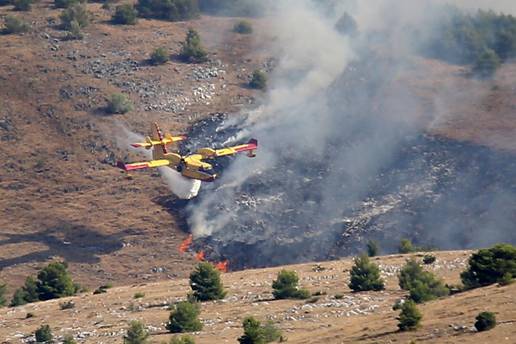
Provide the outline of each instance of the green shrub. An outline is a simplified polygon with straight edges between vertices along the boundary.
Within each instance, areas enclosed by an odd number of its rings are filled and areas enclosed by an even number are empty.
[[[137,22],[137,12],[132,4],[125,4],[117,6],[115,12],[112,17],[112,21],[114,24],[129,25],[135,25]]]
[[[14,10],[17,11],[30,11],[33,3],[33,0],[12,0],[12,4],[14,5]]]
[[[250,22],[243,20],[241,20],[234,25],[233,30],[235,32],[241,34],[250,34],[253,32],[253,28]]]
[[[512,279],[516,277],[516,247],[510,244],[499,244],[487,249],[482,249],[472,255],[469,259],[469,268],[461,274],[461,280],[466,288],[473,288],[493,284],[505,279]]]
[[[139,321],[134,320],[130,322],[129,327],[127,333],[124,337],[124,344],[146,344],[149,336],[148,332],[145,328],[143,324]]]
[[[205,301],[221,299],[225,297],[226,293],[223,288],[223,285],[220,278],[220,272],[211,264],[207,262],[200,262],[190,276],[190,285],[193,291],[193,297],[199,301]]]
[[[53,262],[39,272],[37,276],[38,279],[37,284],[37,291],[39,300],[46,300],[75,295],[77,291],[77,287],[73,282],[71,276],[67,270],[67,263]]]
[[[378,255],[379,253],[379,243],[373,240],[369,240],[366,245],[368,257],[374,257]]]
[[[175,305],[174,309],[171,311],[167,328],[170,332],[175,333],[191,332],[200,331],[202,328],[202,324],[199,320],[198,317],[200,313],[200,309],[198,303],[192,303],[187,301],[185,302],[181,302]]]
[[[35,302],[39,300],[37,289],[37,284],[36,280],[32,277],[27,277],[24,286],[16,290],[14,294],[10,303],[10,306],[13,307],[26,304],[27,303]]]
[[[143,298],[145,295],[146,294],[142,292],[138,292],[134,294],[133,298],[136,299]]]
[[[492,11],[479,11],[475,14],[466,14],[455,8],[447,9],[447,14],[440,16],[440,22],[435,23],[437,28],[424,46],[424,52],[434,57],[439,58],[453,63],[464,64],[472,64],[481,59],[481,55],[485,54],[486,50],[494,52],[488,58],[490,66],[496,61],[491,60],[495,56],[503,61],[516,56],[516,18],[510,15],[497,14]]]
[[[299,277],[295,271],[282,270],[277,274],[277,279],[273,281],[272,285],[273,291],[272,293],[275,299],[306,299],[310,296],[310,292],[305,289],[299,289],[298,286]]]
[[[411,252],[416,252],[417,249],[416,248],[409,239],[402,239],[398,248],[398,252],[402,254],[413,253]]]
[[[370,290],[378,291],[384,289],[384,283],[380,276],[380,271],[377,265],[371,262],[365,254],[354,259],[354,265],[351,270],[351,279],[348,287],[354,291],[372,291]]]
[[[256,319],[253,317],[246,317],[243,322],[244,334],[238,338],[239,343],[244,344],[253,344],[268,343],[280,340],[281,341],[283,340],[281,331],[270,321],[263,325]]]
[[[494,313],[490,312],[482,312],[476,317],[476,321],[474,325],[478,332],[486,331],[492,329],[496,326],[496,317]]]
[[[5,297],[6,287],[6,285],[4,284],[0,284],[0,307],[2,307],[6,305],[7,301]]]
[[[193,337],[186,335],[183,336],[174,338],[172,338],[169,343],[170,344],[195,344],[195,341]]]
[[[48,343],[52,341],[53,337],[52,333],[49,325],[43,325],[35,331],[35,338],[37,343]]]
[[[501,61],[496,52],[490,49],[484,49],[483,52],[479,53],[475,60],[473,64],[472,70],[474,74],[482,78],[490,78],[494,75],[496,71],[501,65]]]
[[[71,6],[80,2],[84,2],[85,1],[77,0],[54,0],[54,6],[57,8],[67,8]]]
[[[442,280],[436,278],[435,275],[428,271],[424,271],[419,263],[413,259],[410,259],[398,274],[400,288],[410,291],[409,298],[418,303],[429,301],[439,297],[445,296],[449,294],[449,289],[443,284]]]
[[[138,14],[142,17],[159,19],[173,21],[188,20],[199,16],[199,9],[197,0],[138,0],[136,7]]]
[[[201,11],[207,13],[212,14],[234,16],[242,17],[243,16],[255,16],[260,15],[264,12],[265,6],[267,2],[252,0],[199,0],[199,6]]]
[[[64,10],[61,14],[60,17],[63,29],[71,31],[72,27],[72,21],[76,21],[81,29],[85,27],[89,24],[90,16],[86,8],[85,4],[77,3]]]
[[[401,311],[400,316],[396,319],[399,321],[398,328],[402,331],[414,330],[418,327],[422,317],[414,302],[409,300],[404,303],[401,307]]]
[[[30,29],[30,25],[26,22],[14,16],[9,15],[5,17],[5,29],[2,31],[6,34],[9,34],[22,33],[26,32]]]
[[[73,335],[65,335],[63,339],[63,344],[77,344],[77,343],[74,338]]]
[[[166,63],[169,59],[169,55],[166,49],[161,47],[155,49],[151,55],[150,60],[151,64],[156,65],[160,65]]]
[[[263,71],[259,70],[255,70],[253,73],[249,82],[249,86],[250,88],[264,90],[267,86],[267,77],[266,75]]]
[[[81,31],[81,27],[79,23],[75,20],[73,20],[71,21],[69,30],[67,34],[67,39],[72,40],[79,40],[83,38],[84,36],[82,32]]]
[[[202,47],[199,34],[194,29],[190,28],[187,33],[185,41],[182,44],[182,48],[180,52],[179,57],[184,61],[190,63],[202,63],[208,61],[206,50]]]
[[[423,263],[427,265],[433,264],[436,260],[436,257],[434,255],[430,255],[426,254],[428,255],[424,255],[423,259]]]
[[[343,299],[344,297],[344,295],[342,294],[335,294],[334,298],[338,300]]]
[[[132,110],[133,106],[129,99],[126,95],[118,93],[114,93],[111,97],[108,102],[107,107],[107,112],[111,114],[124,114]]]

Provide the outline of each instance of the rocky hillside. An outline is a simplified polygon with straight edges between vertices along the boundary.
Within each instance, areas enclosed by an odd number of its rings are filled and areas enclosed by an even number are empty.
[[[263,321],[270,319],[282,330],[289,343],[408,343],[412,341],[419,343],[512,343],[516,337],[516,284],[503,287],[495,285],[457,294],[421,305],[420,309],[423,315],[421,328],[413,332],[397,332],[397,311],[392,311],[392,305],[407,293],[398,288],[397,273],[409,256],[393,255],[373,259],[380,267],[382,276],[386,281],[386,291],[352,293],[347,286],[352,259],[290,266],[284,268],[298,271],[300,278],[300,285],[319,295],[309,301],[299,300],[272,300],[271,284],[280,268],[272,268],[223,274],[223,282],[228,292],[225,300],[202,303],[200,317],[204,326],[203,331],[193,334],[197,343],[234,343],[242,333],[241,321],[245,316],[252,315]],[[170,303],[183,300],[190,290],[187,279],[174,278],[158,283],[143,283],[109,289],[105,294],[94,295],[90,292],[69,298],[36,303],[18,307],[0,309],[0,336],[4,343],[29,342],[34,330],[43,324],[49,324],[57,338],[71,333],[82,343],[120,343],[130,320],[136,319],[145,323],[151,334],[151,343],[166,341],[173,337],[164,328],[168,319]],[[459,282],[459,273],[465,269],[470,252],[465,251],[435,252],[437,261],[426,267],[452,285]],[[496,314],[498,326],[490,331],[479,333],[473,327],[475,316],[482,311],[490,311]],[[75,304],[75,308],[62,310],[59,304],[70,300]],[[143,298],[134,299],[135,293],[144,293]],[[33,313],[33,317],[27,319],[27,313]]]

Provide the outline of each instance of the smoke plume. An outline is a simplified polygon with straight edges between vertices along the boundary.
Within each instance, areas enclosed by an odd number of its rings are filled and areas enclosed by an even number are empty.
[[[511,156],[497,153],[485,148],[427,136],[427,129],[441,113],[447,113],[448,103],[438,98],[423,102],[405,80],[407,73],[418,68],[418,60],[412,57],[418,46],[406,29],[408,25],[418,25],[420,38],[431,34],[442,12],[441,1],[378,0],[372,1],[284,1],[276,2],[272,16],[271,34],[276,38],[269,49],[280,59],[270,78],[270,86],[262,106],[248,112],[244,118],[222,119],[215,131],[220,143],[231,143],[251,136],[258,138],[260,145],[255,160],[239,157],[227,166],[220,180],[204,188],[198,200],[190,205],[188,221],[196,238],[204,238],[222,255],[241,253],[250,265],[271,264],[326,258],[357,252],[363,248],[356,245],[368,238],[379,239],[386,250],[393,250],[400,237],[415,238],[443,248],[475,247],[501,241],[516,241],[511,227],[515,216],[516,191],[510,181],[515,172]],[[456,5],[469,9],[488,8],[514,13],[516,6],[512,1],[451,1]],[[360,34],[356,37],[339,34],[334,25],[345,10],[356,18]],[[481,186],[485,195],[475,194]]]

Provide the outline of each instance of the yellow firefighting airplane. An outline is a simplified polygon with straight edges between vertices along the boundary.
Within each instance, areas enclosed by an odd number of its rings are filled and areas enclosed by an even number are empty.
[[[178,171],[185,177],[209,182],[214,181],[217,176],[213,169],[212,165],[202,160],[229,155],[247,151],[247,156],[251,157],[255,157],[255,152],[258,147],[258,140],[252,139],[246,144],[230,147],[226,147],[221,149],[203,148],[198,149],[196,153],[183,156],[176,152],[168,152],[167,145],[187,139],[185,135],[177,136],[173,136],[167,133],[164,136],[157,123],[154,123],[152,130],[152,137],[147,137],[145,142],[131,144],[132,147],[139,148],[152,149],[153,160],[144,162],[138,162],[126,164],[122,162],[118,162],[118,167],[126,171],[149,168],[154,168],[164,166],[168,166]]]

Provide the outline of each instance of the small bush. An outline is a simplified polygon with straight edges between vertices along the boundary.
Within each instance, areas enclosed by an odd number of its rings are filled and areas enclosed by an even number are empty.
[[[403,305],[406,301],[405,299],[399,299],[393,304],[392,309],[393,310],[399,310],[401,309]]]
[[[173,21],[187,20],[195,18],[199,16],[199,7],[196,0],[138,0],[136,7],[138,14],[142,17],[159,19]]]
[[[41,343],[47,343],[52,341],[53,337],[51,330],[49,325],[43,325],[35,331],[35,336],[36,342]]]
[[[81,30],[80,24],[75,20],[73,20],[71,21],[69,30],[67,34],[67,39],[72,40],[79,40],[83,38],[84,36]]]
[[[238,338],[239,343],[244,344],[259,344],[268,343],[276,341],[283,341],[282,332],[276,327],[272,321],[268,321],[264,326],[258,320],[253,317],[246,317],[243,322],[244,334]]]
[[[189,63],[202,63],[208,60],[206,52],[201,43],[200,35],[194,29],[190,28],[187,33],[186,39],[182,44],[182,48],[179,55],[182,60]]]
[[[65,335],[63,339],[63,344],[77,344],[77,343],[74,338],[73,335]]]
[[[5,297],[6,287],[6,285],[4,284],[0,284],[0,307],[2,307],[6,305],[7,301]]]
[[[476,321],[474,325],[478,332],[486,331],[492,329],[496,326],[496,317],[494,313],[490,312],[482,312],[476,317]]]
[[[335,294],[334,298],[338,300],[343,299],[344,297],[344,295],[342,294]]]
[[[369,240],[366,245],[368,257],[374,257],[378,255],[379,253],[379,243],[373,240]]]
[[[54,0],[54,6],[57,8],[67,8],[71,6],[80,2],[82,1],[80,0]]]
[[[272,282],[273,294],[274,298],[279,299],[306,299],[310,296],[310,292],[305,289],[299,289],[298,286],[299,277],[295,271],[281,270],[278,274],[276,280]]]
[[[61,310],[71,309],[75,308],[75,304],[74,302],[70,300],[70,301],[63,302],[59,304]]]
[[[118,93],[114,94],[113,94],[108,102],[107,108],[107,112],[111,114],[124,114],[132,110],[133,106],[129,99],[126,95]]]
[[[127,25],[135,25],[137,22],[137,12],[132,4],[124,4],[122,5],[117,6],[115,12],[112,17],[112,21],[114,24]]]
[[[126,335],[124,337],[124,344],[143,344],[147,343],[147,340],[149,336],[148,332],[140,321],[131,321]]]
[[[435,275],[430,272],[424,271],[419,263],[413,259],[410,259],[398,274],[400,288],[410,291],[409,298],[418,303],[429,301],[439,297],[445,296],[449,294],[449,289],[445,286],[441,280],[436,278]]]
[[[253,73],[249,82],[249,86],[250,88],[264,90],[267,86],[267,77],[266,75],[263,71],[259,70],[255,70]]]
[[[501,65],[501,61],[496,52],[491,49],[484,49],[476,58],[473,64],[472,70],[474,74],[482,78],[492,78],[496,71]]]
[[[372,291],[370,290],[378,291],[384,289],[384,283],[380,276],[380,271],[377,265],[371,262],[365,254],[354,259],[355,263],[351,270],[351,278],[350,282],[348,286],[354,291]]]
[[[155,49],[151,55],[150,60],[151,64],[156,65],[160,65],[166,63],[169,59],[169,55],[166,49],[161,47]]]
[[[35,317],[34,313],[30,312],[27,313],[25,318],[28,319]]]
[[[186,335],[183,336],[170,339],[172,340],[168,343],[171,344],[195,344],[195,341],[193,337]]]
[[[425,255],[423,258],[423,263],[427,265],[433,264],[436,260],[436,257],[432,255]]]
[[[240,34],[250,34],[254,31],[253,30],[251,23],[247,21],[243,20],[236,23],[233,28],[233,31]]]
[[[222,299],[225,297],[226,293],[223,288],[223,285],[220,278],[220,272],[212,266],[214,265],[207,262],[200,262],[195,269],[190,275],[190,285],[193,291],[192,297],[199,301],[206,301]]]
[[[12,4],[14,5],[14,10],[17,11],[30,11],[33,3],[33,0],[12,0]]]
[[[398,328],[402,331],[407,331],[416,329],[418,327],[422,317],[414,302],[409,300],[404,303],[401,307],[401,311],[400,316],[396,319],[399,321]]]
[[[64,10],[61,14],[60,17],[63,29],[70,31],[72,28],[72,22],[76,21],[80,29],[85,28],[89,24],[90,16],[86,8],[85,4],[77,3]]]
[[[14,294],[10,303],[10,306],[13,307],[26,304],[27,303],[35,302],[39,300],[37,288],[37,284],[36,280],[32,277],[27,277],[24,286],[16,290]]]
[[[417,249],[416,248],[409,239],[402,239],[398,248],[398,252],[402,254],[413,253],[411,252],[416,252]]]
[[[469,259],[469,268],[461,274],[461,280],[466,288],[473,288],[493,284],[503,280],[511,280],[516,277],[516,247],[509,244],[499,244],[487,249],[482,249],[472,255]]]
[[[200,331],[202,328],[202,324],[199,320],[198,317],[200,313],[200,309],[198,303],[192,303],[187,301],[185,302],[181,302],[175,305],[174,309],[171,311],[167,328],[170,332],[175,333],[191,332]]]
[[[133,298],[136,299],[142,298],[146,295],[144,294],[146,293],[138,292],[134,294]]]
[[[30,29],[30,25],[26,22],[14,16],[9,15],[5,17],[5,28],[2,33],[9,34],[22,33],[26,32]]]

